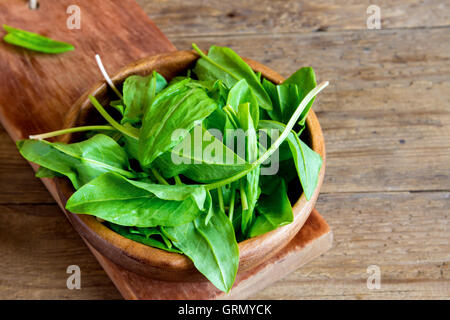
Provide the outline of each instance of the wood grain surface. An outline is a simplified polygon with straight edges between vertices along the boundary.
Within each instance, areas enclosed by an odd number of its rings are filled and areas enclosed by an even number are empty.
[[[333,235],[327,223],[317,210],[313,209],[307,220],[301,229],[289,243],[268,260],[247,271],[238,271],[232,290],[228,293],[224,293],[216,288],[208,281],[177,282],[156,280],[141,276],[110,262],[106,257],[102,255],[89,244],[88,246],[110,277],[124,298],[134,300],[175,300],[238,299],[245,299],[315,259],[326,252],[332,247]]]
[[[331,87],[316,100],[315,108],[324,132],[327,148],[327,173],[316,208],[324,215],[334,232],[334,248],[321,257],[251,297],[255,299],[310,299],[315,298],[350,299],[425,299],[450,297],[450,232],[449,228],[450,180],[450,6],[444,1],[375,1],[381,8],[382,30],[366,30],[368,2],[352,1],[269,1],[264,5],[259,1],[222,2],[194,0],[190,2],[138,0],[148,15],[179,49],[188,49],[192,41],[205,48],[212,44],[229,45],[240,54],[261,62],[287,76],[300,66],[309,65],[314,67],[319,80],[331,80]],[[0,131],[0,251],[0,298],[119,299],[120,295],[54,203],[51,197],[18,153],[5,131]],[[73,264],[79,265],[82,272],[82,290],[68,290],[66,286],[66,267]],[[366,285],[368,265],[378,265],[381,270],[381,289],[369,290]]]
[[[48,1],[40,1],[39,10],[30,10],[24,0],[10,0],[0,3],[0,20],[7,25],[33,31],[55,39],[67,41],[75,46],[75,50],[61,55],[48,55],[17,48],[1,40],[0,45],[0,73],[2,105],[8,104],[8,98],[14,98],[10,103],[14,108],[0,108],[2,122],[10,126],[6,128],[14,140],[26,138],[31,134],[60,129],[67,111],[87,88],[86,79],[91,79],[93,85],[102,79],[94,58],[95,54],[102,53],[104,63],[110,72],[145,56],[175,50],[175,48],[144,14],[133,0],[119,1],[103,1],[102,6],[96,6],[85,0],[77,1],[81,11],[80,18],[86,28],[68,30],[66,23],[67,18],[66,9],[74,3],[70,0]],[[144,29],[149,41],[143,41],[142,34]],[[110,36],[114,30],[120,30],[114,38]],[[121,20],[115,19],[117,12],[121,12]],[[39,111],[30,107],[40,103]],[[89,10],[82,10],[82,6],[89,6]],[[62,88],[61,83],[67,84]],[[113,17],[108,19],[107,14]],[[17,54],[18,49],[22,54]],[[23,74],[26,69],[28,74]],[[121,57],[120,61],[115,57]]]

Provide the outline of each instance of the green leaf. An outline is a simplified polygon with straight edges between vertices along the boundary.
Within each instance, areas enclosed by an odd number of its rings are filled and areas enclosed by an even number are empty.
[[[48,178],[60,177],[64,176],[62,175],[57,172],[51,170],[47,168],[40,166],[42,167],[39,167],[35,174],[35,177],[40,178]]]
[[[254,218],[254,209],[260,193],[259,183],[260,171],[260,167],[257,167],[256,169],[248,173],[241,181],[241,199],[245,205],[243,205],[242,216],[242,223],[241,228],[243,233],[246,234]],[[252,163],[258,158],[258,142],[255,128],[254,126],[250,109],[250,103],[239,104],[237,115],[237,119],[241,128],[247,133],[245,138],[246,144],[245,153],[247,162]]]
[[[135,139],[125,135],[122,136],[123,142],[123,147],[126,152],[131,159],[135,159],[138,160],[139,141]]]
[[[317,186],[319,173],[322,165],[322,160],[319,154],[318,154],[307,146],[304,142],[299,139],[296,133],[292,131],[288,135],[286,140],[289,144],[300,181],[307,200],[311,199],[313,193]],[[267,132],[270,136],[270,129],[282,131],[287,127],[283,124],[278,122],[266,120],[260,120],[260,129],[267,130]]]
[[[123,124],[128,122],[133,124],[141,121],[143,115],[150,105],[154,97],[167,86],[167,82],[164,77],[155,71],[152,74],[145,77],[134,75],[127,77],[123,85],[123,100],[125,107],[123,113],[123,118],[120,122]]]
[[[242,171],[235,175],[229,178],[219,181],[212,183],[207,184],[205,187],[209,190],[215,189],[237,181],[242,178],[250,172],[258,168],[268,160],[279,148],[282,143],[287,139],[290,134],[292,134],[292,130],[301,114],[303,110],[310,101],[314,97],[321,91],[328,86],[329,82],[325,81],[311,91],[301,102],[295,111],[293,115],[278,138],[271,144],[269,148],[262,153],[257,160],[251,163],[251,167],[249,169]]]
[[[280,104],[280,108],[282,112],[282,117],[283,123],[287,123],[303,98],[300,97],[297,85],[284,83],[278,86],[277,85],[277,90]],[[302,119],[302,116],[299,118]]]
[[[122,99],[118,99],[120,100],[115,100],[111,101],[109,105],[115,109],[123,116],[125,111],[125,108],[124,103]]]
[[[211,115],[204,120],[203,124],[205,128],[209,130],[211,129],[218,130],[220,131],[222,136],[225,137],[226,130],[229,129],[233,129],[233,126],[229,120],[227,116],[227,115],[222,108],[218,107]]]
[[[157,157],[164,152],[169,150],[181,141],[185,135],[179,135],[176,140],[171,136],[179,129],[183,129],[187,132],[191,130],[197,121],[201,121],[213,112],[217,107],[215,101],[208,97],[204,89],[196,87],[192,88],[187,85],[191,80],[187,79],[169,86],[159,94],[155,98],[147,112],[145,113],[139,139],[139,159],[142,167],[148,168]]]
[[[224,179],[250,167],[250,164],[241,158],[228,148],[219,140],[209,133],[206,129],[201,126],[196,126],[184,139],[180,144],[174,147],[172,151],[163,154],[155,160],[155,165],[163,176],[169,178],[181,174],[197,182],[206,183]],[[175,164],[173,160],[177,160]]]
[[[177,249],[172,247],[170,241],[169,243],[165,241],[169,241],[158,229],[153,227],[149,228],[136,228],[118,225],[111,223],[107,223],[110,229],[128,239],[153,247],[164,250],[169,252],[182,253],[181,251]],[[163,241],[156,239],[155,235],[160,237]]]
[[[229,105],[237,112],[240,104],[249,103],[251,117],[253,121],[254,127],[257,127],[259,119],[259,108],[258,103],[249,86],[246,80],[242,79],[233,86],[229,92],[227,100],[227,105]]]
[[[269,195],[275,192],[275,190],[277,187],[279,183],[279,176],[277,175],[261,175],[259,183],[260,183],[261,194],[265,195]],[[294,170],[295,172],[295,168],[293,168]]]
[[[128,159],[126,154],[117,142],[108,136],[102,134],[98,134],[89,139],[78,143],[69,144],[59,143],[52,143],[42,140],[22,140],[17,142],[17,146],[21,155],[29,161],[36,163],[50,170],[66,176],[70,179],[75,189],[79,188],[86,183],[102,174],[106,172],[115,172],[129,178],[136,178],[143,175],[139,173],[135,173],[130,171]]]
[[[175,246],[179,249],[192,260],[196,268],[219,289],[225,292],[229,292],[235,280],[239,262],[239,248],[235,236],[233,227],[227,216],[217,208],[214,208],[214,212],[206,225],[203,215],[198,217],[195,221],[176,227],[164,227],[164,230],[172,240]]]
[[[88,97],[94,107],[111,126],[112,127],[116,130],[124,135],[128,136],[133,139],[138,140],[139,138],[139,129],[131,126],[129,123],[127,123],[123,125],[119,124],[104,108],[94,96],[90,95]]]
[[[316,87],[317,83],[316,84],[315,74],[313,68],[309,67],[303,67],[298,70],[282,83],[285,84],[293,84],[297,85],[299,97],[298,102],[302,101],[310,91]],[[300,126],[305,126],[306,117],[315,99],[314,97],[307,105],[303,111],[299,119]],[[292,115],[296,108],[296,105],[290,109],[290,113],[287,113],[284,115],[285,119],[289,119]]]
[[[262,84],[268,95],[270,97],[273,108],[269,111],[266,111],[272,120],[281,121],[282,119],[282,113],[280,107],[279,99],[278,97],[277,86],[270,81],[264,78],[262,82]]]
[[[227,102],[229,90],[223,83],[221,80],[217,80],[212,87],[208,92],[208,95],[217,102],[218,108],[209,116],[204,120],[203,124],[206,129],[213,129],[218,130],[224,135],[227,129],[232,129],[233,127],[229,121],[227,116],[223,109]]]
[[[10,44],[18,46],[32,50],[44,53],[48,53],[53,54],[62,53],[68,51],[74,50],[74,46],[68,43],[54,40],[38,34],[15,28],[3,24],[3,28],[8,32],[3,38],[4,41]]]
[[[194,49],[200,54],[201,58],[197,60],[196,66],[193,70],[194,72],[200,80],[214,80],[221,79],[228,88],[232,88],[239,80],[245,79],[252,90],[260,106],[265,109],[270,110],[272,109],[272,105],[269,96],[262,86],[258,78],[249,65],[242,60],[232,49],[224,47],[211,46],[207,56],[193,44]]]
[[[294,217],[291,205],[288,198],[286,185],[283,179],[279,178],[276,176],[272,176],[273,178],[272,182],[274,186],[273,191],[270,195],[262,195],[259,200],[257,206],[257,210],[258,214],[249,232],[249,237],[254,237],[265,233],[287,224],[293,222]]]
[[[273,110],[268,112],[271,119],[277,121],[285,123],[288,122],[293,113],[296,109],[301,100],[299,94],[297,85],[293,84],[286,84],[276,85],[269,81],[265,79],[263,81],[263,85],[270,97],[273,104]]]
[[[74,213],[89,214],[119,225],[143,227],[166,226],[177,226],[192,221],[205,210],[204,205],[207,192],[203,186],[189,185],[167,185],[153,184],[130,180],[113,173],[106,173],[86,184],[72,195],[67,202],[66,209]]]
[[[223,83],[221,80],[218,80],[214,81],[213,86],[208,90],[208,94],[211,98],[215,100],[220,108],[223,108],[226,104],[227,99],[229,91],[229,89]]]

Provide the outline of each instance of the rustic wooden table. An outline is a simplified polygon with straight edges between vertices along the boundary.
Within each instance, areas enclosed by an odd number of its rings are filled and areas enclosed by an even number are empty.
[[[333,250],[250,298],[256,299],[377,299],[422,299],[450,297],[450,236],[449,223],[450,189],[450,5],[444,1],[424,0],[372,1],[381,9],[381,30],[367,29],[368,1],[286,1],[260,0],[226,2],[217,0],[171,1],[138,0],[145,11],[179,49],[188,49],[192,41],[205,48],[212,44],[230,46],[240,54],[261,62],[286,75],[305,65],[313,66],[320,80],[330,80],[331,86],[316,100],[315,109],[323,128],[327,145],[327,172],[317,207],[331,225],[335,235]],[[0,128],[0,299],[10,298],[115,299],[121,298],[115,287],[63,215],[43,185],[35,178],[27,162],[21,158],[6,132]],[[77,265],[82,269],[81,290],[68,290],[66,286],[68,265]],[[367,267],[377,265],[381,271],[381,288],[369,290],[367,286]]]

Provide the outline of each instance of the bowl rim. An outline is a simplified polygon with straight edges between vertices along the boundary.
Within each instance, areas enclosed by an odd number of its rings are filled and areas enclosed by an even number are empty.
[[[75,228],[89,244],[115,262],[123,265],[116,255],[121,254],[130,262],[137,273],[148,275],[142,266],[151,266],[153,270],[159,270],[163,273],[169,269],[175,272],[188,272],[197,271],[192,261],[185,255],[166,251],[139,243],[124,237],[108,228],[93,216],[84,214],[74,214],[64,209],[67,216]],[[260,253],[258,247],[267,245],[274,241],[284,232],[289,232],[293,233],[292,237],[282,246],[275,248],[260,261],[258,265],[262,263],[274,255],[288,243],[304,224],[315,204],[324,178],[326,162],[325,144],[323,134],[315,112],[311,109],[308,114],[306,121],[306,129],[309,133],[312,149],[321,155],[323,162],[319,175],[318,184],[310,200],[307,200],[303,191],[293,206],[294,222],[261,235],[238,242],[240,257],[239,271],[255,267],[250,261]],[[111,79],[116,85],[122,83],[127,76],[134,74],[148,74],[157,68],[150,69],[146,68],[159,59],[184,58],[197,60],[200,56],[194,51],[177,51],[147,57],[128,64],[113,75]],[[76,124],[82,112],[92,107],[87,95],[97,96],[103,94],[109,90],[104,79],[88,89],[74,104],[66,116],[63,128],[69,128]],[[278,85],[285,79],[273,70],[262,64],[247,58],[241,57],[245,62],[249,64],[254,71],[261,72],[262,76]],[[67,178],[57,178],[58,193],[64,207],[73,190]],[[70,136],[66,135],[57,140],[66,142],[70,140]],[[249,262],[241,266],[241,261],[245,257]],[[290,228],[295,224],[295,230],[290,230]]]

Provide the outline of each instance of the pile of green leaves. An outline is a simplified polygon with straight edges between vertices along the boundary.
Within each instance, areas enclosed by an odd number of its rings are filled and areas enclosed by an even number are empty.
[[[114,231],[127,238],[163,250],[185,254],[206,277],[220,290],[228,292],[233,285],[239,264],[238,241],[257,236],[292,222],[294,217],[287,193],[287,182],[297,176],[308,200],[317,186],[322,159],[299,138],[314,97],[319,91],[312,68],[301,68],[281,84],[275,85],[254,71],[230,48],[212,46],[207,55],[194,46],[200,56],[194,68],[168,82],[163,76],[156,72],[144,77],[135,74],[124,81],[120,99],[111,102],[108,111],[91,95],[90,100],[109,124],[105,125],[73,128],[39,136],[41,138],[69,132],[86,131],[86,140],[73,144],[53,143],[42,140],[24,140],[17,143],[20,153],[28,160],[41,166],[37,173],[39,177],[67,176],[76,190],[67,202],[66,207],[71,212],[96,216]],[[240,129],[246,132],[245,157],[240,157],[235,150],[227,146],[227,132]],[[261,175],[261,167],[279,150],[279,166],[296,168],[291,172],[270,176]],[[264,149],[260,144],[261,134],[282,134]],[[196,130],[209,139],[201,145],[202,150],[192,144]],[[174,165],[172,158],[174,154],[183,157],[193,157],[189,161]],[[207,148],[221,151],[225,157],[204,156]],[[178,129],[185,129],[186,134],[173,139],[172,133]],[[222,139],[212,134],[213,129],[223,132]],[[180,150],[192,148],[193,152],[187,155]],[[196,159],[196,151],[200,151],[203,157]],[[233,159],[231,163],[224,158]]]

